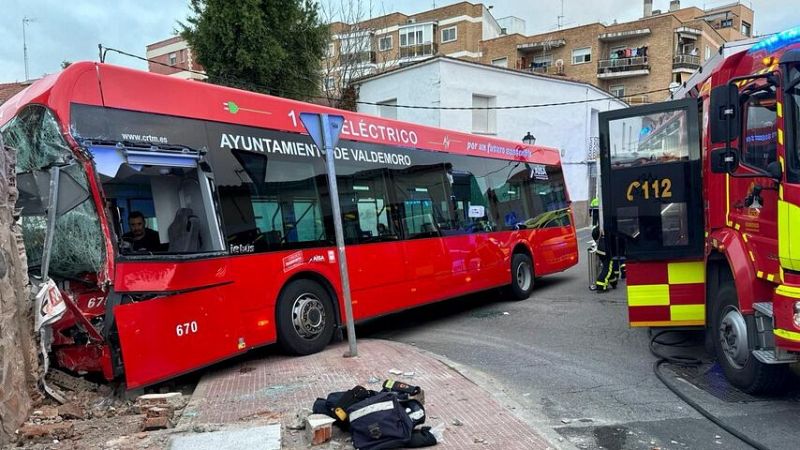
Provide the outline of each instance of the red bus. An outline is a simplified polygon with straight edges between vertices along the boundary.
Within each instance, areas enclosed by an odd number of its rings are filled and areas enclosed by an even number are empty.
[[[299,120],[299,112],[342,113],[346,120],[335,156],[354,317],[358,321],[465,294],[509,285],[516,298],[528,298],[537,277],[565,270],[578,262],[576,236],[557,150],[399,122],[198,82],[189,81],[103,64],[83,62],[36,82],[0,107],[0,126],[7,145],[16,149],[21,223],[32,280],[47,274],[63,294],[68,311],[53,326],[52,355],[57,365],[76,372],[100,372],[108,379],[124,377],[129,388],[151,384],[275,342],[292,354],[311,354],[325,348],[344,321],[324,154],[314,146]]]

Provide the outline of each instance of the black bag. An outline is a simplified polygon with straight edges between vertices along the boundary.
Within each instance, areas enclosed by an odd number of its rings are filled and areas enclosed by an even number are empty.
[[[347,410],[353,444],[358,450],[373,450],[402,448],[411,440],[414,424],[399,400],[397,394],[390,392],[381,392],[350,406]]]

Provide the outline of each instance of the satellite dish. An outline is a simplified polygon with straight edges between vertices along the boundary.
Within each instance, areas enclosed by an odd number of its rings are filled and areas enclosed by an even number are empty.
[[[673,93],[674,93],[681,87],[681,83],[673,81],[668,85],[668,89]]]
[[[563,59],[559,59],[555,61],[555,65],[558,67],[563,67],[564,63]]]

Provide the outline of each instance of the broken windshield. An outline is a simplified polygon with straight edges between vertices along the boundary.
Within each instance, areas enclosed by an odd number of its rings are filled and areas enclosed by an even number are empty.
[[[49,260],[51,273],[56,275],[75,276],[100,270],[104,259],[104,247],[98,215],[90,197],[87,177],[81,166],[73,161],[73,155],[62,136],[55,118],[49,110],[37,105],[24,108],[2,131],[5,143],[16,151],[17,159],[16,169],[20,194],[16,206],[21,212],[21,223],[29,268],[35,271],[44,264],[47,232],[47,217],[46,210],[50,193],[50,179],[52,167],[59,166],[61,173],[55,222]]]

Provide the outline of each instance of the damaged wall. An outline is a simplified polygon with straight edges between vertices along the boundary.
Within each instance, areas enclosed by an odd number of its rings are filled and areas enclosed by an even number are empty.
[[[0,445],[14,439],[15,432],[28,416],[32,405],[39,395],[36,383],[38,366],[38,361],[33,334],[32,302],[28,294],[27,263],[21,236],[21,231],[14,221],[14,208],[17,196],[15,177],[15,153],[2,145],[2,135],[0,135],[0,206]]]

